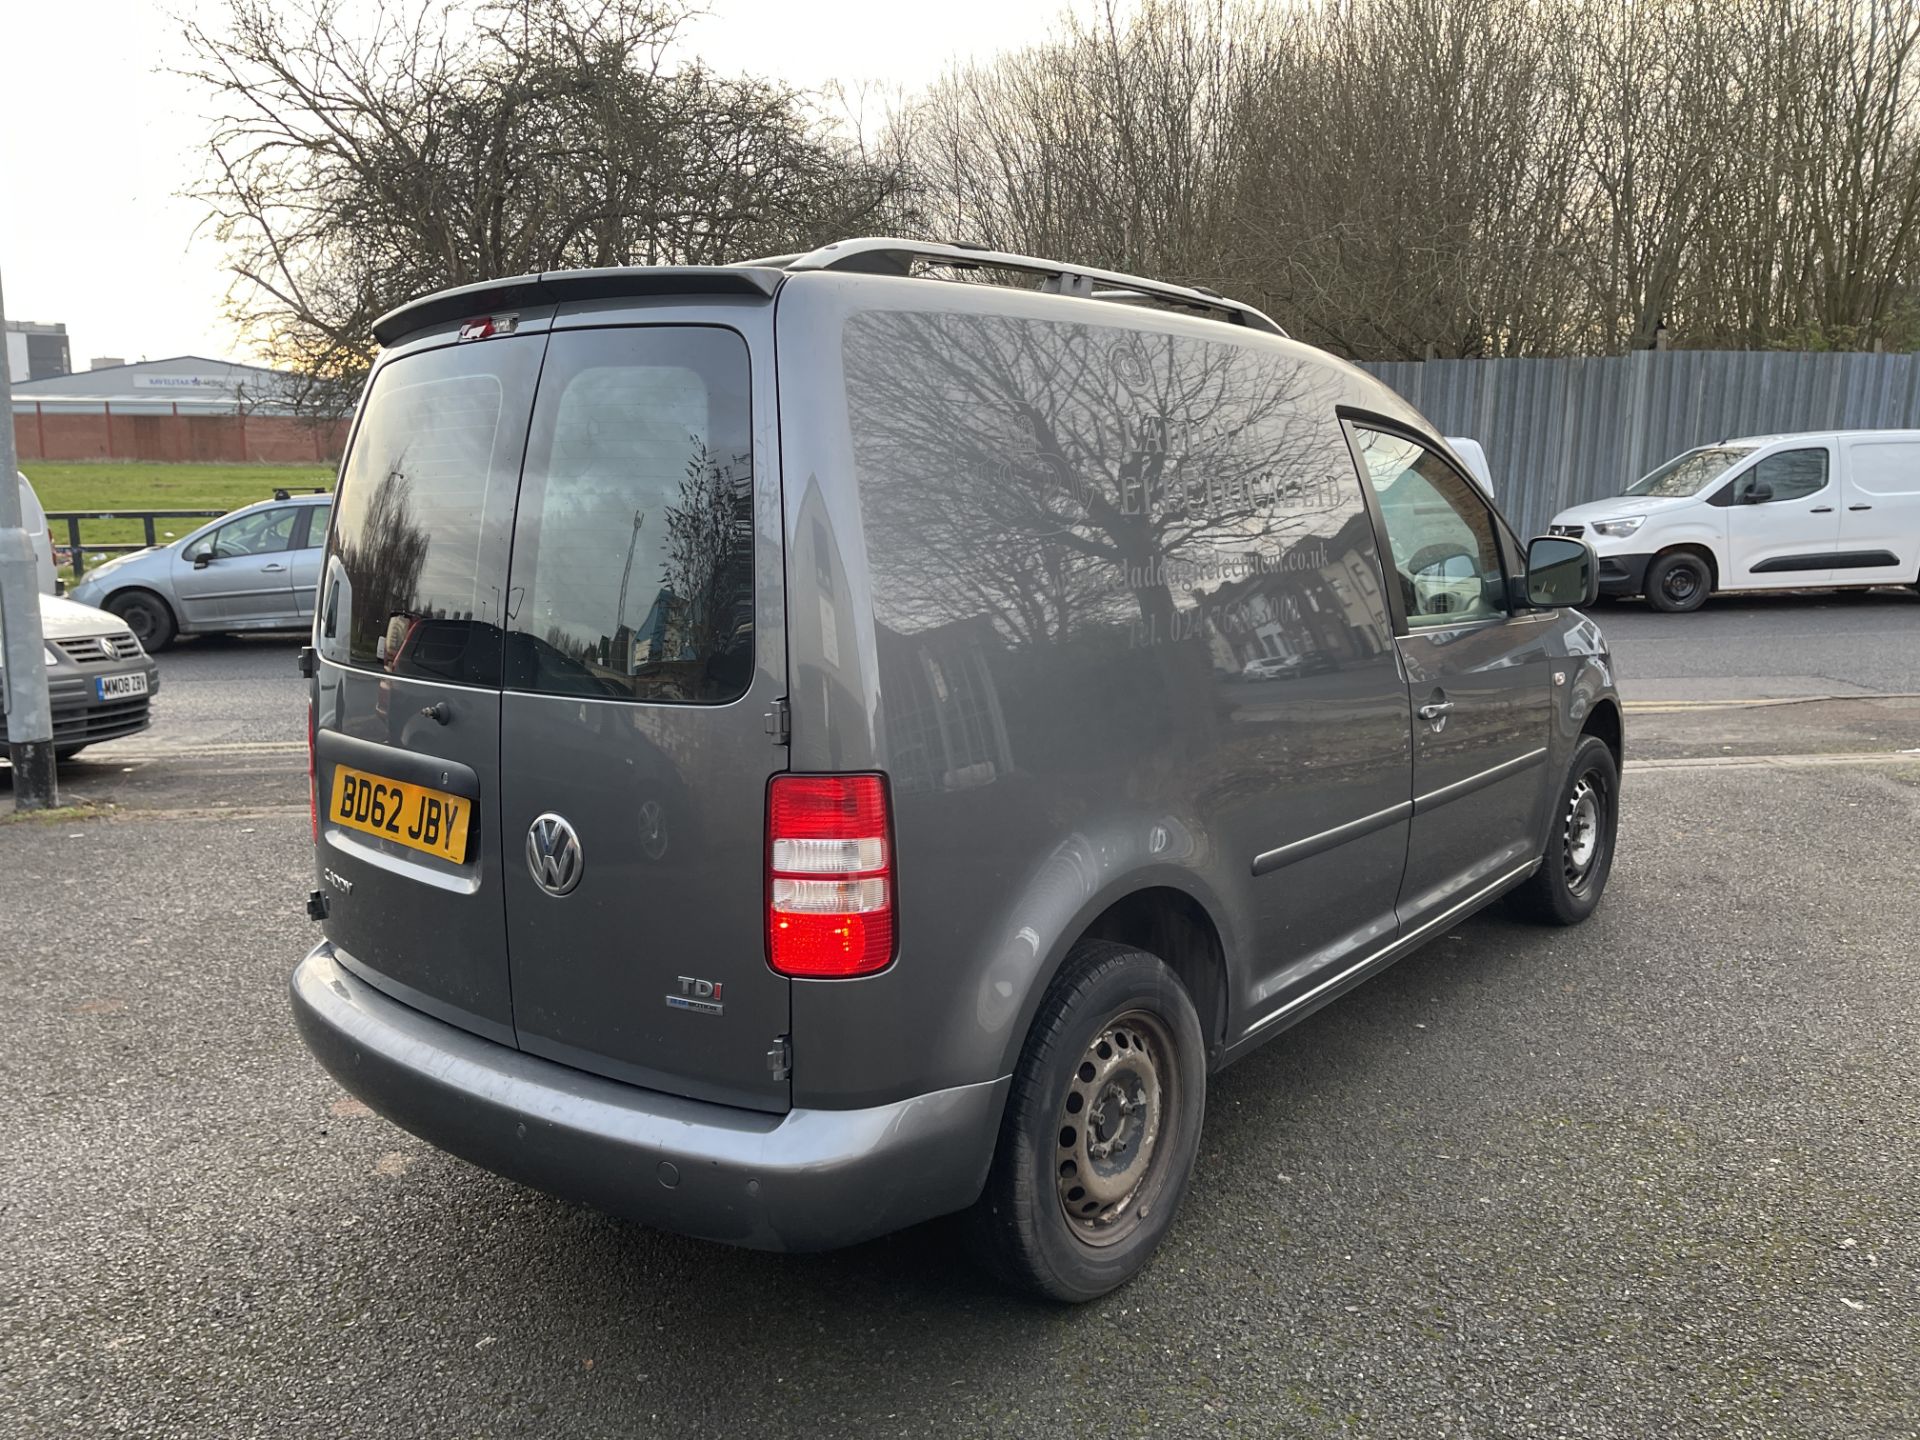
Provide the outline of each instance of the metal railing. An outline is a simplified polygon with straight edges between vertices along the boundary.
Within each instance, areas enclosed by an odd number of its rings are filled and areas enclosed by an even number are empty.
[[[244,506],[223,508],[91,511],[49,510],[46,515],[51,543],[55,522],[64,522],[73,577],[77,581],[85,572],[87,553],[122,554],[152,548],[159,543],[155,522],[165,520],[218,518]],[[80,525],[86,521],[142,521],[144,543],[100,542],[83,546]],[[276,488],[270,498],[283,501],[295,494],[328,494],[328,487],[302,487],[296,489]],[[56,546],[56,566],[61,562]]]

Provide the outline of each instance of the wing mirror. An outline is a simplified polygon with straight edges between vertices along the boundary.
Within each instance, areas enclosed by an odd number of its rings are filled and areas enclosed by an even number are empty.
[[[1774,498],[1773,488],[1766,481],[1753,480],[1741,497],[1742,503],[1753,504],[1768,502]]]
[[[214,550],[207,548],[196,552],[192,558],[192,563],[196,569],[205,569],[215,558]]]
[[[1594,551],[1585,540],[1559,536],[1542,536],[1530,541],[1527,548],[1527,601],[1530,606],[1541,609],[1592,606],[1599,597],[1598,563]]]

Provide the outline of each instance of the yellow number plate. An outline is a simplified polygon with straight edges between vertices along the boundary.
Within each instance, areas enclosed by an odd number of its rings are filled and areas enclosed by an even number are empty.
[[[464,863],[467,852],[470,800],[421,786],[397,781],[339,765],[335,767],[329,817],[333,822],[456,863]]]

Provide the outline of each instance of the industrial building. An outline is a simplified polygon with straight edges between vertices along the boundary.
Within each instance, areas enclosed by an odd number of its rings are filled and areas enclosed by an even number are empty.
[[[22,460],[125,459],[164,461],[323,462],[337,457],[344,443],[346,422],[317,420],[295,414],[287,375],[269,368],[200,356],[179,356],[38,377],[13,384],[12,405],[16,439]]]

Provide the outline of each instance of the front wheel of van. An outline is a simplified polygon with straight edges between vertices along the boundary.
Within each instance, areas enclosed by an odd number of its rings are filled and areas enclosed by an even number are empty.
[[[1644,594],[1653,609],[1666,613],[1689,613],[1703,606],[1712,590],[1712,576],[1706,561],[1693,552],[1678,551],[1657,557],[1648,568],[1644,583]]]
[[[1515,894],[1516,903],[1527,916],[1543,923],[1564,926],[1583,922],[1598,904],[1609,877],[1614,855],[1618,813],[1618,766],[1607,744],[1590,734],[1580,740],[1551,818],[1547,843],[1540,868]]]
[[[1196,1011],[1183,984],[1157,956],[1111,941],[1083,941],[1072,950],[1042,1003],[1015,1072],[987,1185],[972,1217],[977,1250],[1010,1284],[1046,1298],[1076,1303],[1092,1300],[1127,1282],[1145,1266],[1176,1215],[1195,1164],[1204,1109],[1207,1050]]]

